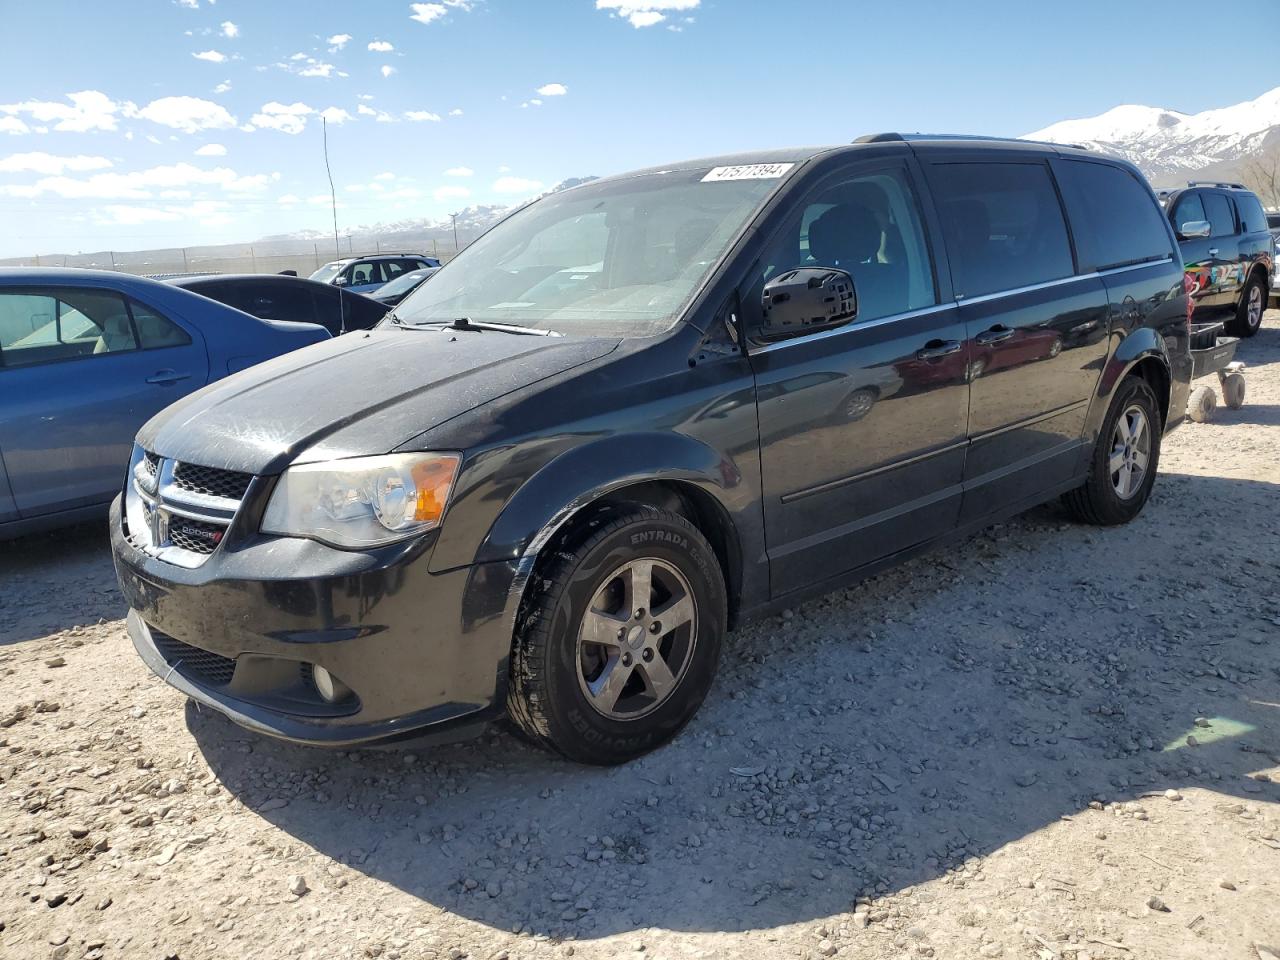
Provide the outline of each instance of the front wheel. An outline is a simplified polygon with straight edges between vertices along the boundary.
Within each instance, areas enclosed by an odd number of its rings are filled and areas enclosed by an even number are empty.
[[[1147,382],[1137,377],[1127,377],[1118,387],[1092,454],[1086,482],[1063,496],[1064,504],[1077,520],[1096,525],[1114,525],[1128,522],[1139,514],[1149,497],[1157,471],[1162,433],[1162,422],[1156,397]]]
[[[1255,335],[1260,328],[1267,299],[1267,292],[1261,279],[1255,273],[1247,281],[1235,316],[1226,324],[1225,332],[1232,336],[1248,338]]]
[[[508,712],[518,727],[532,739],[578,762],[617,765],[641,755],[670,740],[694,715],[712,685],[726,623],[726,594],[722,573],[714,551],[694,525],[681,515],[637,504],[602,512],[557,548],[545,568],[537,569],[519,618],[512,659]]]

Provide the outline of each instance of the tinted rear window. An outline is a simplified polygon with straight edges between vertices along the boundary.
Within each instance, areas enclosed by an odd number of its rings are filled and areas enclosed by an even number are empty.
[[[1235,220],[1230,201],[1225,195],[1216,193],[1208,193],[1203,196],[1205,211],[1212,226],[1212,237],[1221,237],[1233,235],[1236,231]]]
[[[981,163],[944,163],[931,167],[930,176],[941,213],[958,296],[971,297],[1069,277],[1075,270],[1061,205],[1047,166],[1037,163]]]
[[[1257,196],[1251,193],[1237,193],[1233,195],[1243,232],[1254,232],[1268,229],[1269,219],[1266,215]]]
[[[1083,270],[1092,269],[1100,270],[1170,257],[1174,251],[1160,209],[1147,187],[1126,170],[1106,164],[1083,161],[1064,161],[1056,167],[1071,220]]]

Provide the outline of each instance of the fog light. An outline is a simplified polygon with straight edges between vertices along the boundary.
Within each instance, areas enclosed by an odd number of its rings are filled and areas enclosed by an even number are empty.
[[[313,683],[321,698],[330,703],[334,703],[346,697],[350,692],[349,688],[324,668],[313,664],[312,673]]]

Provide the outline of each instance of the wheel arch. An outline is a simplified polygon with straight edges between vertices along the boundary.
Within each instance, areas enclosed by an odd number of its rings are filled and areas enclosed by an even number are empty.
[[[476,564],[497,560],[516,561],[526,573],[603,507],[636,502],[681,513],[700,530],[717,556],[725,582],[731,627],[735,622],[743,591],[744,551],[739,523],[733,518],[748,509],[755,495],[732,460],[700,441],[683,435],[654,433],[613,437],[579,446],[548,463],[513,495],[490,529],[477,553]],[[522,595],[527,588],[527,576],[515,585]]]
[[[1107,364],[1098,385],[1098,399],[1102,402],[1095,402],[1091,411],[1090,434],[1096,438],[1116,388],[1128,375],[1135,374],[1148,383],[1157,397],[1163,422],[1167,425],[1172,400],[1173,370],[1163,338],[1153,328],[1139,328],[1124,339]]]

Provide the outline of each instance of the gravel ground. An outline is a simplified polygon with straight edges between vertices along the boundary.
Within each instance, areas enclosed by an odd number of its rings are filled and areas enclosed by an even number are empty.
[[[783,957],[1256,958],[1276,960],[1280,942],[1280,314],[1240,354],[1249,364],[1249,404],[1168,437],[1153,502],[1128,528],[1089,530],[1048,506],[866,583],[740,630],[729,643],[718,682],[701,713],[673,745],[620,770],[585,769],[553,759],[502,731],[464,745],[391,752],[328,753],[264,741],[193,705],[144,670],[125,635],[104,533],[91,527],[0,545],[0,951],[2,958],[225,958]]]

